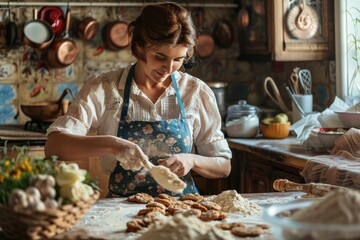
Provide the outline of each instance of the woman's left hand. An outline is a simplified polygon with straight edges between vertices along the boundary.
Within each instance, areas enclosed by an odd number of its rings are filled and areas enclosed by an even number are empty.
[[[191,159],[191,154],[177,154],[165,159],[159,159],[158,161],[159,165],[162,165],[169,168],[172,172],[181,177],[185,176],[193,167],[194,166],[194,162],[192,158]]]

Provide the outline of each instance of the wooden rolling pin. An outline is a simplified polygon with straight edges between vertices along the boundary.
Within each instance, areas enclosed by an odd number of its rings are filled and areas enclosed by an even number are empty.
[[[329,192],[336,189],[349,189],[344,187],[334,185],[319,183],[300,184],[298,183],[293,182],[286,179],[278,179],[273,182],[273,188],[278,191],[284,192],[295,191],[301,191],[310,194],[318,196],[323,196],[327,194]]]

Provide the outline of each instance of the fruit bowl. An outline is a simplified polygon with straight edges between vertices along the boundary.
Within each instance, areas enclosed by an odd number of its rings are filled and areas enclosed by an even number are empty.
[[[274,139],[279,139],[286,138],[289,134],[289,128],[291,124],[291,122],[283,123],[278,123],[272,122],[274,123],[266,124],[262,123],[260,126],[260,129],[262,133],[265,138]]]
[[[347,130],[348,129],[340,128],[315,128],[311,130],[313,131],[312,132],[316,133],[319,140],[325,149],[330,150],[335,146],[335,141],[344,134]]]

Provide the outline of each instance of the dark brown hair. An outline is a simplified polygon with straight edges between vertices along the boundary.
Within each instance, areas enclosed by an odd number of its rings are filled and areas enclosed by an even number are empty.
[[[144,7],[139,17],[134,21],[130,23],[128,28],[129,34],[132,38],[131,45],[131,49],[134,56],[138,59],[146,61],[143,51],[142,53],[137,46],[144,48],[153,45],[165,43],[172,45],[183,44],[188,48],[188,50],[185,62],[193,56],[196,43],[196,30],[192,21],[190,12],[189,12],[183,7],[175,3],[168,2],[162,3],[150,4]]]

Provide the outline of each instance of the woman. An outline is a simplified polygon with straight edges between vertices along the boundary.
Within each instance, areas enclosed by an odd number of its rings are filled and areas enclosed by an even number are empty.
[[[138,62],[125,68],[102,74],[87,81],[70,107],[67,114],[58,118],[48,129],[48,137],[45,148],[46,156],[57,155],[60,159],[73,160],[94,156],[102,156],[104,165],[111,172],[109,180],[109,196],[129,196],[141,191],[155,196],[163,192],[174,195],[159,186],[142,166],[141,159],[147,158],[156,165],[161,164],[179,176],[187,185],[183,193],[199,193],[190,174],[190,169],[207,178],[223,178],[229,175],[231,168],[230,160],[231,152],[221,130],[221,119],[212,90],[202,81],[188,74],[178,71],[186,61],[193,56],[196,40],[196,32],[190,14],[182,7],[174,3],[158,3],[145,6],[139,17],[129,25],[129,33],[132,37],[131,49]],[[87,134],[94,129],[97,134]]]

